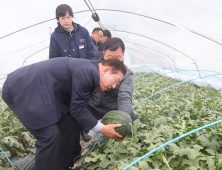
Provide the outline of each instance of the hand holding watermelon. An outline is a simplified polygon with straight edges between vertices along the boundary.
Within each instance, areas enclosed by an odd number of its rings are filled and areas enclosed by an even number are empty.
[[[102,123],[107,126],[110,125],[122,125],[120,126],[112,126],[109,128],[117,128],[113,130],[119,134],[119,136],[115,135],[115,138],[114,137],[107,137],[110,138],[114,138],[114,139],[119,140],[125,139],[130,132],[131,132],[132,120],[129,115],[124,112],[116,110],[114,110],[105,114],[102,119]],[[112,131],[111,129],[110,133]],[[106,134],[103,135],[106,136]],[[122,138],[120,136],[121,134]]]
[[[100,131],[98,132],[101,133],[106,137],[108,138],[112,138],[116,140],[120,140],[118,141],[122,140],[122,136],[118,134],[115,130],[115,128],[117,128],[121,127],[121,124],[111,124],[107,125],[104,125]]]

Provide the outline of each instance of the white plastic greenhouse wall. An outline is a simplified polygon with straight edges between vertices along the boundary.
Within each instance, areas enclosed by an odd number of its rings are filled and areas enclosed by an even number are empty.
[[[8,74],[13,71],[21,67],[48,59],[50,36],[57,25],[57,21],[55,18],[55,10],[58,5],[63,4],[67,4],[72,7],[74,14],[73,21],[85,27],[91,33],[94,28],[100,26],[110,30],[113,37],[119,37],[125,42],[126,50],[124,61],[130,68],[146,65],[147,67],[139,71],[154,71],[175,78],[185,81],[191,79],[203,77],[192,81],[199,86],[206,86],[210,84],[213,88],[218,89],[222,88],[222,5],[222,1],[218,0],[117,0],[92,0],[90,1],[100,18],[100,25],[91,18],[92,14],[84,0],[49,0],[45,1],[15,0],[8,0],[6,1],[0,0],[0,24],[1,28],[0,35],[0,88],[1,88]]]

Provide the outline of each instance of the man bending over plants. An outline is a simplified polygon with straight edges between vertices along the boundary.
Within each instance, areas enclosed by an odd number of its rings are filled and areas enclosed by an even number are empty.
[[[115,128],[121,126],[121,124],[116,124],[104,125],[95,118],[87,108],[87,104],[89,99],[89,95],[98,87],[102,91],[113,88],[121,81],[126,72],[124,64],[117,59],[111,59],[105,60],[99,63],[97,60],[89,60],[64,57],[60,57],[40,62],[24,67],[20,68],[9,74],[3,86],[2,95],[3,99],[12,111],[37,140],[36,144],[35,165],[35,170],[55,170],[68,169],[73,166],[73,161],[81,150],[80,141],[80,131],[79,124],[85,129],[101,133],[108,138],[112,138],[117,140],[121,140],[122,136],[115,132]]]

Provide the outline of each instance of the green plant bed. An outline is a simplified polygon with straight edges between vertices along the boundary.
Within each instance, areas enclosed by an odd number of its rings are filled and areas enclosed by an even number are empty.
[[[0,97],[0,146],[4,151],[9,158],[19,157],[23,157],[29,153],[31,152],[35,152],[34,145],[36,140],[27,130],[7,106],[2,99],[1,94]],[[6,168],[4,169],[8,169],[11,167],[9,163],[2,152],[0,150],[0,169]],[[13,168],[14,167],[10,168],[13,169]]]
[[[85,158],[84,169],[96,169],[94,170],[111,169],[115,170],[124,168],[129,164],[155,148],[179,136],[199,127],[222,119],[222,99],[220,91],[213,91],[203,87],[197,88],[193,87],[189,83],[185,83],[162,92],[145,101],[133,109],[139,119],[134,122],[132,135],[126,139],[120,142],[110,139],[102,138],[98,144],[88,157]],[[218,124],[186,137],[154,153],[148,157],[140,161],[129,169],[141,170],[152,169],[170,170],[168,169],[193,170],[203,169],[210,170],[222,170],[222,124]],[[34,147],[35,140],[33,136],[29,133],[3,101],[0,95],[0,146],[13,161],[16,156],[22,157],[33,151],[30,147]],[[180,82],[180,81],[172,79],[163,76],[159,76],[142,83],[135,88],[133,96],[133,105],[134,105],[153,94],[165,88]],[[0,169],[13,169],[8,162],[2,152],[0,152]],[[135,80],[135,84],[155,75],[153,72],[140,77]]]
[[[134,122],[132,136],[120,142],[111,139],[101,140],[87,158],[85,158],[84,169],[93,169],[97,170],[108,169],[119,170],[124,168],[131,163],[157,147],[179,136],[202,126],[222,119],[222,97],[220,91],[213,91],[203,87],[198,88],[191,86],[188,82],[162,92],[145,101],[133,109],[139,119]],[[175,169],[186,170],[222,170],[222,123],[217,125],[201,130],[163,148],[140,161],[128,170],[134,170],[159,169],[164,170]],[[136,86],[133,96],[133,105],[134,105],[153,94],[163,89],[180,82],[180,81],[161,76],[158,76]],[[141,81],[153,76],[152,72],[135,80],[135,84]]]

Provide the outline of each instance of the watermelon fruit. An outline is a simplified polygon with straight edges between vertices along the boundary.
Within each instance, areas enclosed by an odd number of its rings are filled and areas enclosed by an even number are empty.
[[[105,125],[112,124],[121,124],[121,127],[115,128],[115,131],[121,135],[123,137],[127,136],[131,131],[132,124],[132,120],[130,116],[126,113],[121,111],[116,110],[112,110],[114,111],[111,111],[105,114],[102,119],[102,123]]]

